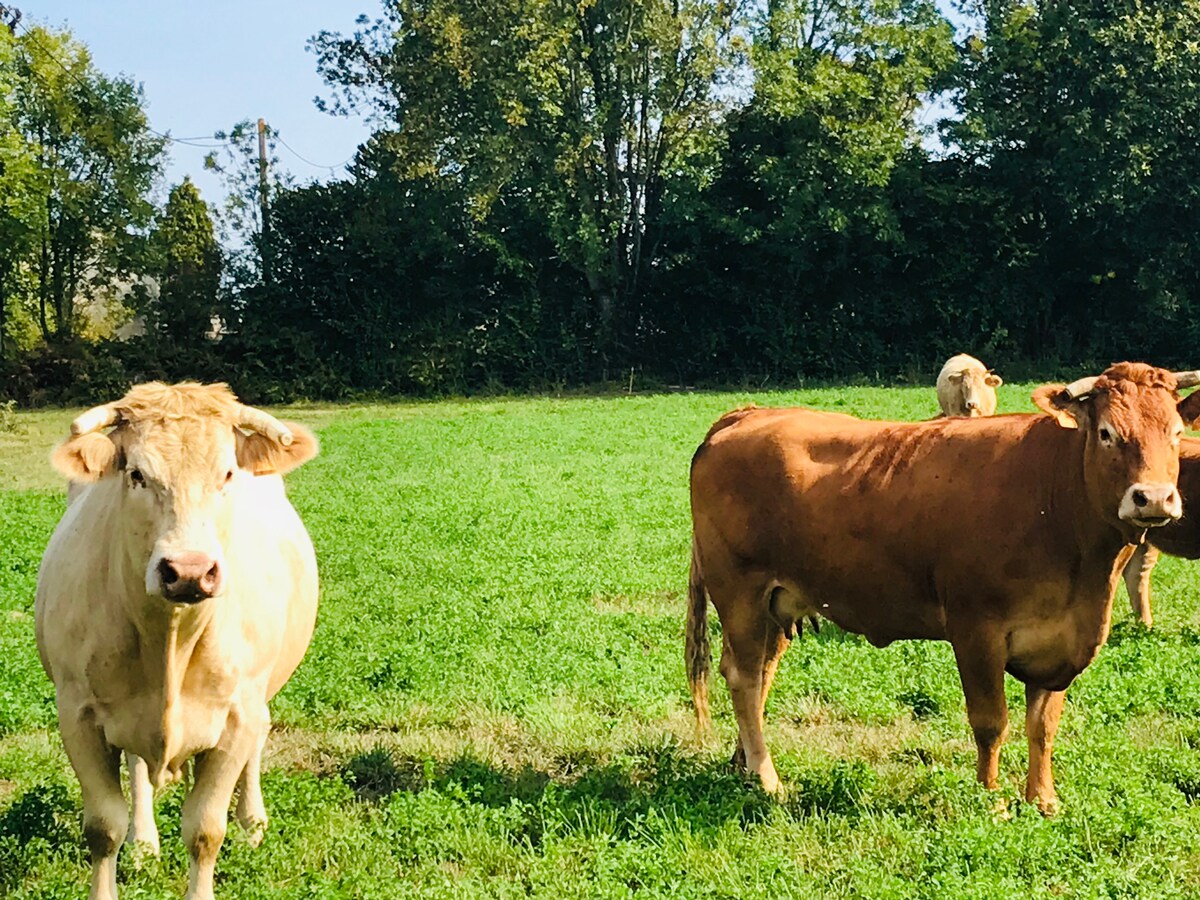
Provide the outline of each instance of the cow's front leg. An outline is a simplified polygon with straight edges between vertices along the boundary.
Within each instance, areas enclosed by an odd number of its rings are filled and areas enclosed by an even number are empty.
[[[269,723],[263,729],[257,741],[255,750],[248,761],[240,777],[238,787],[238,801],[236,809],[236,816],[239,823],[248,834],[250,843],[255,846],[259,845],[263,839],[268,825],[268,817],[262,795],[260,779],[262,755],[269,730]]]
[[[1124,570],[1123,576],[1127,589],[1132,611],[1147,628],[1153,627],[1151,596],[1151,576],[1159,557],[1159,550],[1146,541],[1137,547]]]
[[[1053,746],[1065,700],[1065,691],[1051,691],[1026,685],[1026,728],[1029,746],[1029,769],[1025,794],[1027,802],[1036,802],[1040,811],[1047,816],[1057,813],[1057,801],[1052,774],[1051,761]]]
[[[989,790],[997,790],[999,786],[998,778],[1000,749],[1007,736],[1008,715],[1004,687],[1004,638],[989,640],[983,635],[976,635],[972,641],[955,641],[953,645],[966,702],[968,717],[977,746],[977,779]]]
[[[130,785],[132,815],[129,829],[126,838],[126,843],[140,853],[158,856],[160,851],[160,842],[154,816],[154,791],[149,779],[148,767],[145,761],[136,755],[127,752],[125,756]]]
[[[195,757],[193,764],[193,786],[183,806],[181,827],[183,839],[190,856],[189,883],[186,900],[213,900],[213,883],[216,860],[227,829],[228,811],[234,788],[256,747],[259,729],[242,723],[227,732],[220,745]]]
[[[64,712],[60,706],[60,728],[65,749],[80,784],[84,808],[83,831],[91,857],[92,871],[89,900],[117,900],[116,872],[118,852],[128,825],[129,813],[120,783],[120,751],[108,744],[89,713],[81,715],[73,711]]]

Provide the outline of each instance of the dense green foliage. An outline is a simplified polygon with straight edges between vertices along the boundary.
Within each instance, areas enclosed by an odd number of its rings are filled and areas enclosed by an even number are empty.
[[[456,0],[382,0],[380,15],[347,34],[320,32],[311,42],[331,113],[365,115],[375,128],[344,178],[324,184],[291,182],[270,153],[264,220],[253,122],[219,133],[230,152],[211,164],[229,177],[229,197],[214,206],[225,245],[222,285],[214,287],[216,260],[188,290],[200,308],[219,312],[224,340],[194,339],[195,325],[148,322],[154,341],[67,343],[79,327],[78,305],[129,280],[171,278],[149,233],[148,185],[162,146],[146,130],[138,93],[129,82],[96,74],[78,42],[50,31],[0,40],[0,268],[5,313],[0,393],[30,404],[97,399],[142,376],[224,378],[250,399],[335,398],[363,392],[437,394],[618,382],[703,385],[930,375],[949,354],[968,350],[1011,376],[1139,357],[1170,365],[1195,365],[1200,219],[1200,0],[958,0],[953,24],[936,0],[511,0],[483,5]]]
[[[275,703],[264,788],[272,821],[266,842],[255,851],[233,825],[217,869],[222,898],[573,897],[898,897],[951,898],[1196,896],[1200,888],[1200,572],[1195,563],[1165,558],[1156,575],[1156,627],[1148,632],[1133,623],[1122,591],[1110,642],[1071,688],[1055,757],[1063,813],[1047,821],[1019,799],[1025,767],[1021,686],[1010,680],[1013,734],[1003,754],[1001,795],[1012,817],[1003,821],[974,780],[974,750],[951,652],[943,643],[901,643],[880,651],[828,624],[787,651],[769,706],[767,731],[788,794],[772,801],[727,768],[735,727],[724,682],[715,682],[716,738],[694,742],[682,655],[689,534],[687,471],[690,454],[718,413],[741,402],[799,403],[871,416],[925,418],[937,408],[932,390],[867,388],[754,394],[704,394],[278,410],[317,429],[324,451],[289,478],[289,490],[314,539],[323,576],[322,606],[311,652]],[[64,504],[44,452],[66,432],[70,412],[17,414],[17,433],[0,438],[0,857],[0,895],[24,898],[83,896],[87,877],[78,792],[54,728],[51,688],[36,659],[31,608],[39,556]],[[182,789],[172,787],[158,800],[164,857],[138,868],[123,854],[119,873],[127,897],[178,898],[187,880],[178,820]],[[1028,385],[1001,388],[1001,410],[1030,409]]]
[[[0,211],[0,278],[4,279],[5,322],[18,313],[35,326],[43,341],[62,343],[87,332],[99,314],[96,302],[121,280],[136,276],[139,230],[148,224],[154,210],[147,195],[159,171],[163,142],[148,131],[141,90],[129,79],[108,77],[96,70],[86,48],[66,34],[35,26],[17,37],[0,28],[0,112],[4,113],[3,132],[17,164],[10,172],[5,159],[4,175],[13,194]]]

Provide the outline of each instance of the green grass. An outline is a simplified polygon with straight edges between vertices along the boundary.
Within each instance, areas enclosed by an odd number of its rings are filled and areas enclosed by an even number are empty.
[[[1134,627],[1122,591],[1111,642],[1071,689],[1055,757],[1063,813],[1049,821],[1018,800],[1025,764],[1021,688],[1010,681],[1013,732],[1002,762],[1003,795],[1013,815],[1002,821],[973,778],[974,750],[948,645],[910,642],[879,650],[827,624],[817,637],[807,633],[785,656],[769,708],[768,735],[787,793],[770,799],[727,768],[735,731],[724,682],[714,682],[715,737],[696,742],[683,674],[682,627],[689,540],[687,469],[691,453],[717,414],[750,399],[765,405],[803,404],[875,417],[918,419],[937,412],[932,389],[846,388],[783,393],[709,394],[297,408],[276,411],[317,428],[324,452],[290,478],[290,492],[316,543],[324,581],[319,625],[307,659],[276,701],[264,788],[272,822],[265,844],[253,850],[233,825],[217,868],[222,898],[573,897],[1148,897],[1200,895],[1200,569],[1165,558],[1156,575],[1155,630]],[[78,790],[54,728],[52,691],[36,660],[32,608],[38,561],[65,501],[45,458],[72,416],[60,411],[18,415],[18,432],[0,440],[0,896],[57,898],[87,893]],[[125,898],[178,897],[186,886],[186,856],[179,840],[180,789],[169,789],[158,799],[164,856],[138,869],[123,855],[119,872]],[[1001,410],[1030,409],[1027,385],[1001,389]]]

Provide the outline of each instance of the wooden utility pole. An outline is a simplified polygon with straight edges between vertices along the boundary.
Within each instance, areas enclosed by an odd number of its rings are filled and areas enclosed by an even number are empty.
[[[271,235],[269,211],[268,174],[268,165],[266,141],[266,124],[264,118],[258,118],[258,125],[261,227],[261,256],[263,279],[264,284],[270,283],[271,277]]]

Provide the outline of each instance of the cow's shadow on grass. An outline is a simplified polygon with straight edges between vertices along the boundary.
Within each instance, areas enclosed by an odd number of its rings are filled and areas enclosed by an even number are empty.
[[[351,757],[338,773],[360,798],[370,803],[384,803],[397,792],[436,791],[466,804],[508,809],[516,803],[531,811],[540,822],[555,821],[565,823],[602,822],[614,837],[629,838],[652,816],[666,817],[685,824],[692,833],[711,834],[732,824],[746,829],[775,815],[828,814],[855,817],[862,811],[864,790],[858,775],[870,776],[865,766],[833,766],[828,772],[812,773],[793,786],[783,803],[762,790],[760,783],[737,770],[727,761],[690,755],[674,744],[627,750],[614,760],[576,757],[568,761],[558,760],[553,775],[530,765],[508,768],[466,754],[445,762],[400,755],[382,747]]]

